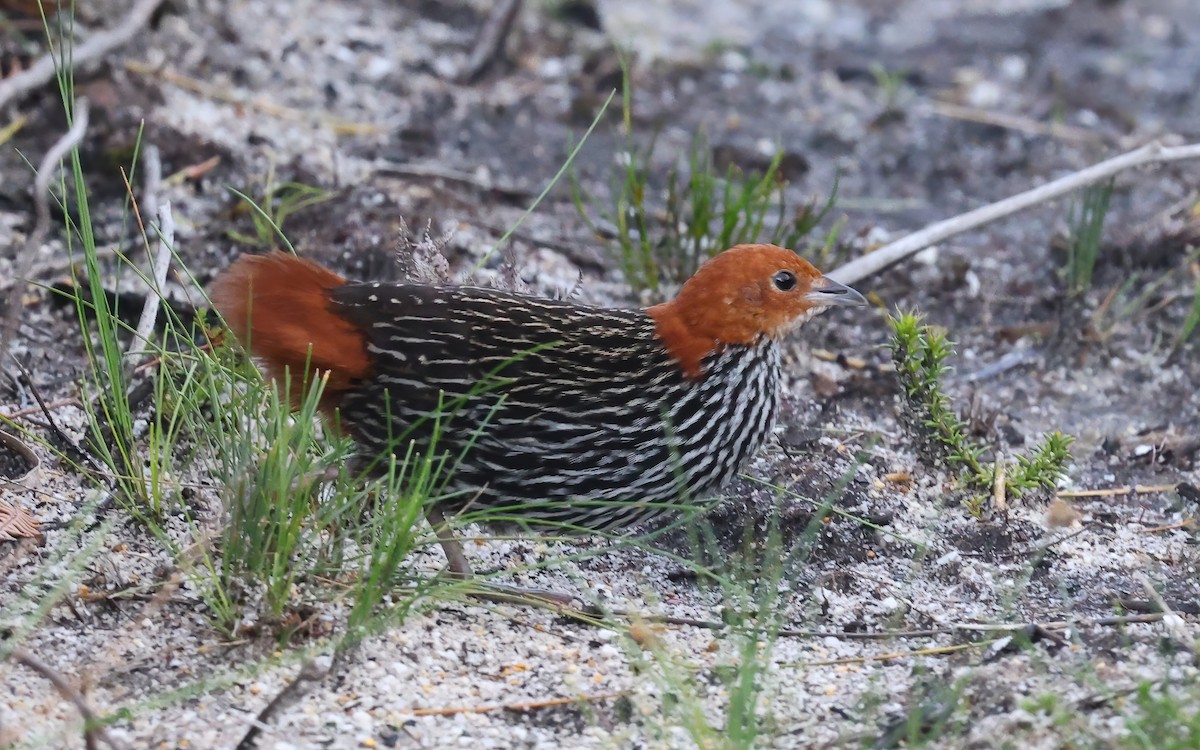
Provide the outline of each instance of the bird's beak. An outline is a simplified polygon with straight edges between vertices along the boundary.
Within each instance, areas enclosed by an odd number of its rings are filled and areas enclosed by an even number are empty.
[[[857,306],[866,305],[867,301],[860,293],[849,287],[824,276],[813,281],[810,292],[805,294],[805,300],[816,306]]]

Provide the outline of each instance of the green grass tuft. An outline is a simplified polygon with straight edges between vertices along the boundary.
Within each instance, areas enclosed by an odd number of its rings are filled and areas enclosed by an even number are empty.
[[[1132,750],[1182,750],[1200,747],[1200,693],[1193,684],[1190,690],[1182,695],[1172,693],[1171,689],[1148,681],[1139,686],[1133,700],[1137,710],[1126,715],[1125,722],[1128,734],[1115,746]]]
[[[1195,290],[1190,310],[1176,337],[1174,346],[1177,348],[1181,346],[1190,339],[1194,332],[1200,324],[1200,278],[1195,283]]]
[[[252,223],[253,233],[247,233],[232,229],[226,230],[226,236],[240,244],[263,249],[274,249],[278,241],[282,241],[289,251],[295,252],[283,232],[284,225],[290,217],[307,208],[330,200],[335,196],[334,192],[296,181],[277,183],[273,164],[267,173],[263,194],[256,200],[237,190],[230,190],[243,200]]]
[[[1071,209],[1069,222],[1068,253],[1066,264],[1061,272],[1066,282],[1069,294],[1076,297],[1083,295],[1091,288],[1093,275],[1100,252],[1103,228],[1113,189],[1113,180],[1090,186],[1084,190],[1080,202]]]
[[[837,191],[836,181],[825,204],[819,209],[814,203],[789,212],[785,196],[786,185],[778,172],[785,152],[778,149],[764,171],[747,173],[732,165],[722,174],[714,164],[707,136],[702,131],[694,137],[686,167],[669,169],[664,187],[651,184],[652,164],[657,138],[640,147],[633,125],[631,81],[627,61],[622,57],[623,148],[617,155],[617,168],[611,190],[613,205],[600,216],[608,224],[622,273],[635,291],[660,292],[664,286],[681,283],[691,276],[706,259],[736,244],[767,242],[794,249],[833,209]],[[604,234],[594,219],[591,207],[597,202],[572,174],[573,197],[578,213],[597,236]]]

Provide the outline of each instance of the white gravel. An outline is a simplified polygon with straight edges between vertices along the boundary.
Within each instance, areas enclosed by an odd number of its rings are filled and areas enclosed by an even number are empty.
[[[1116,598],[1145,598],[1134,575],[1145,574],[1171,602],[1197,601],[1197,547],[1188,528],[1163,529],[1193,513],[1169,493],[1074,500],[1083,524],[1061,530],[1045,524],[1045,502],[1014,503],[1007,519],[977,520],[964,511],[950,480],[920,463],[887,403],[848,400],[823,412],[811,382],[817,374],[845,388],[863,373],[816,359],[799,346],[787,365],[795,375],[779,437],[786,446],[794,426],[818,435],[800,447],[772,448],[751,467],[752,476],[790,483],[882,525],[878,534],[837,515],[826,524],[785,608],[786,627],[799,630],[881,632],[1080,619],[1059,646],[1047,640],[993,654],[984,646],[951,650],[994,634],[972,630],[877,640],[824,635],[783,637],[761,655],[768,665],[759,712],[762,748],[866,745],[925,698],[934,705],[955,690],[970,725],[936,747],[1058,747],[1120,738],[1131,691],[1142,679],[1194,684],[1198,672],[1180,645],[1200,637],[1194,613],[1165,624],[1087,625],[1112,613]],[[730,688],[720,679],[740,658],[741,641],[720,630],[678,624],[596,627],[533,608],[436,600],[368,639],[342,665],[264,728],[260,748],[671,748],[692,746],[678,719],[689,704],[680,679],[696,694],[698,716],[720,728],[728,710]],[[131,748],[233,748],[262,709],[298,675],[305,646],[320,651],[339,634],[346,612],[331,604],[322,614],[323,633],[297,647],[282,648],[266,633],[226,642],[211,628],[195,585],[187,581],[164,604],[147,598],[175,563],[156,540],[118,511],[106,515],[114,524],[83,558],[71,528],[93,492],[43,450],[44,468],[30,494],[0,489],[0,499],[30,504],[46,531],[46,544],[0,543],[0,632],[15,627],[22,644],[80,689],[98,713],[118,716],[108,732]],[[473,33],[449,7],[424,17],[397,3],[212,2],[173,12],[128,56],[152,66],[165,66],[229,92],[230,102],[166,84],[143,116],[235,154],[237,179],[265,173],[268,163],[311,175],[322,184],[354,185],[368,176],[396,132],[417,123],[418,111],[445,91],[443,76],[460,66]],[[668,559],[585,539],[576,546],[534,539],[467,545],[474,564],[522,585],[578,591],[585,600],[650,615],[720,621],[721,593],[699,587]],[[700,59],[711,42],[751,43],[765,28],[796,29],[796,44],[862,40],[871,16],[857,5],[828,2],[647,3],[606,0],[599,7],[610,30],[650,57]],[[1064,372],[1019,394],[1010,381],[982,386],[1030,438],[1062,424],[1083,435],[1071,487],[1105,486],[1095,452],[1107,438],[1133,448],[1129,415],[1106,413],[1103,400],[1128,387],[1124,375],[1150,369],[1177,383],[1190,371],[1135,351],[1104,374]],[[570,85],[600,34],[565,49],[561,29],[527,17],[521,21],[531,48],[516,50],[518,76],[448,98],[446,120],[458,123],[463,111],[572,105]],[[8,662],[0,673],[0,748],[83,748],[80,716],[42,677]],[[445,165],[488,181],[501,174],[538,189],[551,174],[525,171],[534,157],[552,161],[558,145],[540,141],[533,118],[529,154],[513,152]],[[441,218],[446,194],[401,180],[378,181],[369,201]],[[182,214],[181,243],[200,242],[206,221],[225,205],[182,184],[168,195]],[[560,253],[543,247],[521,259],[540,289],[571,289],[579,269]],[[1120,480],[1200,484],[1196,469],[1128,468],[1118,455]],[[863,342],[862,326],[845,318],[811,325],[804,338],[818,348],[832,335]],[[496,237],[464,209],[456,243],[479,254]],[[815,112],[813,119],[857,137],[870,130],[860,110]],[[841,107],[873,106],[868,98],[823,75],[813,86]],[[23,240],[24,211],[0,204],[0,248]],[[44,365],[60,362],[60,343],[31,335],[16,350]],[[559,238],[573,215],[542,212],[524,228],[532,234]],[[43,305],[32,308],[25,332],[62,331],[60,315]],[[619,289],[611,274],[584,286],[583,298],[605,302]],[[348,139],[335,133],[334,121],[379,126],[379,134]],[[83,414],[67,407],[54,415],[73,438],[82,437]],[[413,556],[412,571],[430,576],[443,564],[436,550]],[[745,85],[746,58],[722,56],[731,87]],[[730,503],[761,508],[769,495],[745,484]],[[539,572],[521,567],[579,552],[595,554]],[[196,493],[196,507],[218,508],[219,491],[207,486]],[[176,543],[193,538],[185,518],[168,524]],[[890,23],[896,30],[922,8],[910,1]],[[521,212],[505,206],[485,217],[506,225]],[[880,360],[868,346],[849,344],[843,353]],[[812,503],[789,498],[783,509],[807,514]],[[126,84],[139,79],[115,62],[113,75]],[[214,254],[229,256],[229,242],[210,240]],[[64,251],[52,242],[39,264]],[[1172,425],[1163,434],[1179,438],[1187,426]],[[394,239],[382,232],[373,241],[388,248]],[[974,268],[991,279],[986,256]],[[911,486],[888,476],[910,472]]]

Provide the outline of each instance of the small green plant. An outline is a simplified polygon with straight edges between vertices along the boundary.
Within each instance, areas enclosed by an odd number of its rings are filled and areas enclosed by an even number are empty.
[[[722,175],[715,166],[707,138],[702,130],[693,140],[687,167],[668,170],[661,203],[655,200],[656,188],[651,183],[651,162],[657,139],[639,148],[633,129],[631,86],[628,67],[623,58],[623,148],[619,153],[612,208],[601,216],[611,226],[614,244],[625,278],[635,290],[658,292],[666,284],[680,283],[690,277],[705,260],[730,246],[762,241],[793,248],[822,221],[835,204],[837,184],[820,210],[813,203],[789,214],[785,197],[785,184],[778,176],[784,153],[777,151],[763,172],[746,173],[731,164]],[[573,197],[578,213],[597,235],[601,235],[588,206],[595,201],[572,174]]]
[[[661,698],[660,710],[647,716],[648,729],[659,739],[675,747],[680,731],[697,747],[718,750],[750,750],[774,734],[777,726],[773,710],[775,675],[781,667],[774,648],[787,622],[800,568],[805,564],[828,515],[836,511],[828,502],[820,504],[802,530],[787,530],[782,521],[785,498],[790,494],[781,487],[760,483],[777,491],[778,502],[763,518],[749,520],[742,529],[740,545],[728,551],[718,537],[722,531],[706,520],[685,525],[695,558],[674,558],[694,572],[698,583],[713,588],[723,603],[721,613],[722,627],[713,631],[720,658],[709,668],[694,664],[643,623],[636,622],[628,630],[631,656],[639,669],[657,682]],[[706,702],[707,682],[720,682],[726,696],[723,713],[714,715]]]
[[[275,388],[249,388],[247,404],[234,395],[227,407],[218,409],[207,432],[224,439],[226,449],[218,453],[219,474],[225,487],[226,517],[222,525],[219,574],[213,583],[222,592],[229,592],[240,579],[261,583],[265,612],[271,620],[278,621],[293,598],[293,587],[306,568],[297,558],[309,535],[320,532],[311,522],[318,502],[318,486],[310,477],[319,473],[317,462],[316,408],[322,383],[312,383],[295,419]],[[262,415],[254,426],[239,423],[246,413]],[[255,408],[261,396],[265,397],[264,408]]]
[[[899,101],[908,73],[904,70],[890,70],[881,64],[873,63],[869,69],[874,78],[882,96],[885,112],[892,113],[899,111]]]
[[[1134,698],[1137,711],[1125,715],[1125,722],[1128,733],[1119,743],[1118,747],[1140,750],[1182,750],[1200,747],[1200,692],[1194,684],[1184,695],[1173,694],[1169,687],[1146,682],[1139,686]]]
[[[345,445],[327,440],[314,419],[322,383],[309,383],[298,413],[241,358],[167,304],[160,307],[158,334],[130,345],[151,360],[139,368],[149,374],[136,376],[126,350],[135,333],[108,290],[115,274],[138,274],[157,303],[155,286],[128,257],[118,254],[114,268],[102,264],[93,235],[77,148],[68,161],[78,222],[66,211],[68,247],[84,271],[74,285],[75,304],[87,365],[82,389],[87,425],[87,450],[98,462],[100,471],[80,468],[171,554],[204,601],[211,624],[230,637],[248,620],[278,626],[303,603],[326,597],[348,600],[350,627],[364,629],[394,587],[397,569],[422,536],[418,532],[430,491],[430,471],[419,455],[384,468],[375,487],[350,482],[314,483],[322,466],[346,452]],[[185,495],[196,467],[222,480],[224,515],[200,522]],[[286,243],[277,223],[300,204],[286,200],[251,206],[264,245],[269,231]],[[350,584],[317,591],[303,590],[316,579]],[[189,524],[184,538],[166,519],[178,512]],[[396,597],[392,610],[410,605],[410,597]],[[177,256],[172,258],[183,278],[192,278]],[[379,489],[383,499],[373,506],[370,489]]]
[[[1084,190],[1080,202],[1071,209],[1069,221],[1069,231],[1066,266],[1061,270],[1069,292],[1074,297],[1080,297],[1091,288],[1093,275],[1101,247],[1103,225],[1107,214],[1114,183],[1110,180],[1104,183],[1090,186]]]
[[[944,741],[961,735],[965,718],[955,715],[961,707],[963,687],[962,683],[944,684],[938,680],[925,684],[915,685],[907,712],[902,716],[883,725],[874,746],[880,748],[893,748],[904,747],[911,748],[928,747],[940,740]]]
[[[253,224],[253,235],[231,229],[226,232],[227,236],[239,243],[260,248],[272,248],[281,236],[284,225],[290,217],[302,210],[329,200],[334,197],[334,192],[299,182],[276,183],[273,164],[268,170],[262,196],[256,200],[237,190],[232,191],[250,205],[247,213]]]
[[[1188,341],[1200,323],[1200,280],[1197,279],[1191,307],[1188,314],[1177,335],[1174,346],[1178,348]]]
[[[134,331],[123,319],[118,297],[112,303],[103,282],[105,275],[98,259],[97,247],[90,216],[90,206],[78,148],[71,149],[69,162],[78,222],[66,211],[67,249],[72,260],[82,258],[86,279],[76,277],[76,263],[71,264],[75,306],[87,361],[81,399],[87,419],[87,444],[91,454],[97,457],[109,474],[101,483],[111,483],[117,501],[138,519],[157,512],[162,507],[152,499],[154,492],[140,459],[140,443],[135,430],[135,415],[140,399],[131,382],[131,372],[123,359],[122,340]],[[71,101],[65,99],[69,122],[73,117]],[[95,336],[91,335],[91,321],[95,322]],[[136,264],[125,261],[127,267],[136,269]],[[158,421],[149,430],[162,425]],[[59,85],[69,85],[64,78]]]
[[[948,360],[954,349],[943,331],[922,322],[922,317],[915,313],[901,313],[888,319],[893,330],[890,345],[905,399],[904,417],[912,431],[922,438],[922,447],[927,456],[958,471],[963,485],[974,490],[987,490],[993,488],[997,480],[995,464],[986,460],[987,447],[971,439],[965,422],[954,409],[951,400],[942,387],[942,381],[949,370]],[[1005,483],[1007,490],[1017,495],[1038,488],[1052,488],[1064,473],[1072,437],[1054,431],[1028,456],[1018,456],[1015,465],[1005,467]]]

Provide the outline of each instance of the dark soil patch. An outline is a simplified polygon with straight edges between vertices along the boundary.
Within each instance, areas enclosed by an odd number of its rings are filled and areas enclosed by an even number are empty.
[[[16,437],[2,436],[0,440],[0,478],[15,479],[24,475],[33,468],[33,464],[20,452],[11,445],[9,441],[15,441]]]

